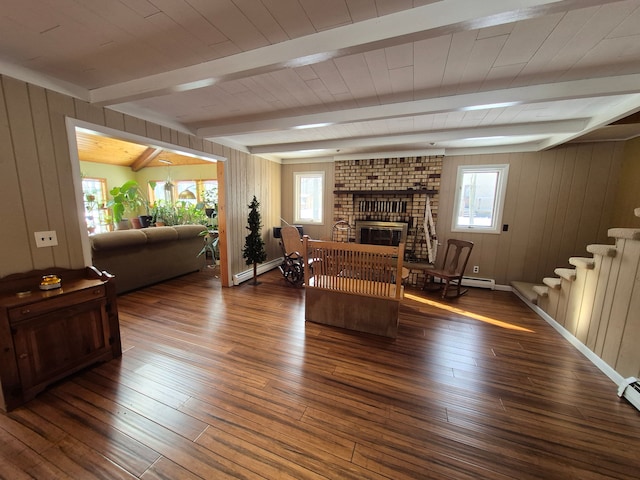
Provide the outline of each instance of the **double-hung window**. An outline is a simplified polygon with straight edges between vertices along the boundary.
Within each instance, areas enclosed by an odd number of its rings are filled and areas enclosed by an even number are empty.
[[[324,172],[295,172],[294,177],[294,223],[319,224],[323,224],[323,202]]]
[[[452,231],[475,231],[485,233],[500,233],[502,216],[508,173],[508,165],[462,166],[458,167],[456,187],[456,193],[452,224]]]

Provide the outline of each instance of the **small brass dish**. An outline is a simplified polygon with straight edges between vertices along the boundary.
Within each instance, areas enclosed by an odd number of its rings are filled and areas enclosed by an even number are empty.
[[[55,275],[44,275],[40,283],[39,288],[42,290],[49,290],[57,288],[60,288],[61,284],[61,279]]]

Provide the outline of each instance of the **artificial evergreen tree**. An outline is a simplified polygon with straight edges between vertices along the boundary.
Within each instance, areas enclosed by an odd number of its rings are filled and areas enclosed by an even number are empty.
[[[248,217],[248,225],[246,228],[251,232],[245,238],[245,244],[242,257],[246,259],[246,265],[253,265],[253,284],[258,286],[257,275],[257,264],[264,262],[267,258],[267,254],[264,248],[265,244],[261,236],[261,217],[258,208],[260,204],[254,194],[252,202],[247,206],[250,210]]]

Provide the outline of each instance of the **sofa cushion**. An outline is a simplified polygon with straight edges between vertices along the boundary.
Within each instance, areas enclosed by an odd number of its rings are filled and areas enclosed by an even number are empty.
[[[179,239],[184,239],[191,238],[199,236],[201,232],[206,230],[206,227],[202,225],[188,224],[190,225],[175,225],[173,228],[177,231]]]
[[[152,227],[138,230],[117,231],[94,235],[91,239],[93,264],[98,270],[106,271],[115,276],[115,286],[118,294],[139,288],[192,272],[200,270],[206,263],[204,256],[198,256],[204,241],[198,234],[206,228],[201,225],[187,225],[183,226]]]
[[[93,250],[97,251],[102,250],[110,250],[133,246],[144,246],[147,242],[147,236],[140,230],[118,230],[116,231],[96,234],[90,237],[91,246]]]
[[[169,226],[164,226],[160,227],[156,227],[146,228],[142,230],[145,234],[150,244],[154,243],[158,243],[168,241],[173,241],[178,240],[178,233],[173,227]]]

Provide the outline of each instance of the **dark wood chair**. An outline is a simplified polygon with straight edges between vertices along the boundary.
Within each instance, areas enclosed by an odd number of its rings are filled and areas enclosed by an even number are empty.
[[[455,298],[465,294],[467,290],[461,290],[462,279],[473,247],[473,242],[454,239],[448,239],[442,269],[432,268],[428,268],[424,270],[425,274],[425,283],[423,289],[442,289],[443,285],[442,298]],[[456,287],[456,291],[455,295],[448,295],[450,285]],[[438,287],[435,286],[435,278],[441,278],[441,283]],[[432,288],[426,287],[430,283]]]

